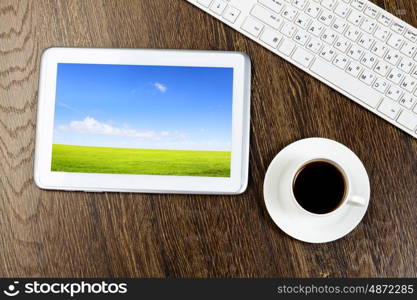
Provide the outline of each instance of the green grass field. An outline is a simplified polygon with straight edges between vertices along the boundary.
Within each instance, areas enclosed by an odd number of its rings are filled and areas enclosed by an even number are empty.
[[[94,173],[131,174],[159,175],[196,176],[219,177],[230,177],[231,152],[222,151],[194,151],[172,150],[135,149],[119,148],[77,146],[54,144],[52,155],[52,171]]]

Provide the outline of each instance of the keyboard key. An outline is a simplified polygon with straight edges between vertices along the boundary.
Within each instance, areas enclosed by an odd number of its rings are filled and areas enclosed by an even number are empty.
[[[380,78],[377,78],[374,83],[373,86],[376,90],[382,93],[385,93],[389,85],[388,82]]]
[[[384,42],[386,41],[389,35],[389,30],[385,28],[381,27],[378,27],[374,34],[374,38],[375,37],[380,40]]]
[[[377,57],[369,53],[365,53],[361,60],[361,64],[365,66],[371,70],[377,61]]]
[[[378,22],[379,22],[385,26],[389,26],[391,22],[391,17],[390,17],[386,14],[385,13],[381,13],[378,18]]]
[[[400,46],[401,48],[403,42],[403,38],[400,36],[396,34],[392,34],[389,39],[388,38],[387,44],[396,49],[400,49]]]
[[[398,101],[402,95],[402,90],[396,86],[390,86],[386,94],[388,97],[395,101]]]
[[[409,42],[405,42],[402,47],[400,51],[402,53],[408,56],[409,57],[413,57],[416,52],[417,48],[417,45]]]
[[[244,30],[250,34],[256,37],[258,37],[264,26],[263,24],[252,17],[248,17],[242,26],[243,31]]]
[[[408,129],[412,131],[413,131],[416,129],[417,125],[417,114],[407,111],[402,111],[400,115],[397,120],[398,124],[399,123]]]
[[[343,54],[348,49],[351,44],[351,43],[348,39],[341,37],[336,41],[335,46],[335,48],[342,52]]]
[[[321,10],[321,7],[318,5],[312,2],[310,2],[308,8],[306,9],[306,13],[310,16],[314,18],[317,18]]]
[[[360,47],[355,44],[353,44],[351,48],[350,48],[348,52],[348,56],[358,61],[361,58],[365,51]]]
[[[340,17],[345,18],[348,14],[350,10],[350,6],[342,2],[340,2],[334,11],[336,15],[338,15]]]
[[[392,69],[388,76],[388,79],[392,82],[398,85],[401,81],[403,77],[403,73],[399,71],[396,69]]]
[[[338,55],[336,55],[336,57],[332,63],[341,69],[345,69],[349,61],[348,62],[348,58],[340,54]]]
[[[352,26],[346,31],[345,36],[349,39],[354,42],[357,40],[361,33],[359,29],[355,28]]]
[[[301,45],[305,45],[305,44],[309,38],[309,35],[304,31],[301,30],[297,32],[294,37],[294,40]]]
[[[349,74],[354,77],[358,77],[360,73],[363,69],[359,64],[355,62],[351,62],[345,71]]]
[[[212,1],[213,0],[198,0],[197,2],[202,5],[206,7],[209,7]]]
[[[375,8],[369,5],[365,8],[364,14],[374,19],[376,18],[378,14],[378,10]]]
[[[286,36],[290,38],[292,38],[292,37],[296,31],[297,30],[296,26],[291,23],[284,23],[284,24],[281,29],[281,33],[282,33]]]
[[[321,37],[320,36],[323,31],[324,27],[325,26],[320,23],[316,21],[313,21],[309,27],[308,32],[309,32],[317,37]]]
[[[353,97],[359,100],[363,103],[373,108],[377,107],[381,97],[379,93],[370,87],[362,83],[355,78],[346,73],[342,70],[335,69],[332,65],[324,61],[325,60],[316,59],[313,64],[310,70],[314,73],[326,80],[332,79],[332,84],[333,84]]]
[[[410,110],[415,102],[417,101],[416,99],[417,98],[413,96],[408,94],[404,94],[403,96],[399,102],[401,105]]]
[[[383,99],[378,109],[381,112],[387,116],[392,119],[396,119],[395,118],[401,110],[401,109],[400,105],[396,103],[389,99]]]
[[[306,14],[302,13],[301,13],[296,17],[295,22],[295,24],[299,26],[303,29],[307,29],[307,27],[309,24],[311,20]]]
[[[326,46],[322,47],[324,48],[320,51],[320,56],[326,60],[330,62],[332,61],[334,56],[336,53],[332,48],[326,45]]]
[[[295,61],[299,63],[305,67],[309,67],[315,56],[312,54],[303,49],[304,48],[298,47],[300,48],[297,48],[292,56],[292,57]]]
[[[282,10],[284,6],[284,4],[283,0],[258,0],[259,2],[260,3],[270,9],[277,13],[280,13]]]
[[[269,28],[266,28],[261,35],[260,39],[267,44],[272,47],[275,48],[277,47],[281,39],[281,35],[277,32]]]
[[[297,14],[297,10],[289,6],[283,10],[282,15],[285,18],[290,21],[293,21],[295,18]]]
[[[384,44],[378,41],[377,40],[372,48],[371,47],[371,52],[380,57],[384,57],[388,49],[388,47]]]
[[[414,43],[417,43],[417,30],[415,29],[407,29],[404,35],[405,37],[406,38]]]
[[[343,34],[345,30],[349,27],[348,23],[342,19],[335,19],[331,27],[333,29],[340,34]]]
[[[284,39],[281,45],[278,50],[287,56],[290,56],[296,46],[292,41],[285,39]]]
[[[308,2],[306,1],[308,0],[294,0],[293,3],[294,6],[301,10],[305,10],[304,9],[306,6]]]
[[[320,40],[316,39],[312,38],[314,39],[310,39],[310,40],[307,44],[307,49],[315,53],[318,53],[323,45],[323,44]]]
[[[398,66],[399,69],[408,74],[409,73],[410,73],[415,63],[411,60],[406,58],[402,58],[401,61]]]
[[[323,34],[321,38],[322,40],[331,45],[333,44],[337,37],[336,33],[331,30],[327,28]]]
[[[241,12],[240,10],[234,7],[229,5],[226,9],[223,16],[226,20],[232,23],[235,23]]]
[[[270,11],[263,7],[258,5],[255,5],[251,11],[251,15],[257,18],[261,21],[265,23],[275,29],[278,29],[282,21],[282,20],[279,16],[275,14],[270,12]]]
[[[411,94],[417,85],[417,79],[414,78],[410,76],[405,76],[405,77],[400,86],[405,90],[409,92]]]
[[[384,77],[387,75],[391,68],[391,66],[387,63],[383,61],[379,61],[375,67],[374,71],[380,75]]]
[[[376,21],[371,19],[365,19],[362,24],[360,28],[366,32],[372,34],[374,31],[377,25]]]
[[[359,45],[368,50],[370,49],[375,40],[370,36],[366,34],[365,34],[363,35],[362,35],[358,42]]]
[[[337,1],[335,0],[322,0],[321,3],[322,6],[330,10],[333,10],[335,7],[337,3]]]
[[[367,70],[364,70],[362,74],[360,75],[359,79],[363,82],[368,85],[371,85],[375,79],[377,77],[373,73]]]
[[[223,0],[214,0],[213,4],[211,6],[211,10],[215,13],[219,15],[222,15],[228,3]]]
[[[362,13],[358,12],[357,10],[353,10],[350,14],[347,20],[351,23],[357,26],[359,26],[360,23],[364,17]]]
[[[391,29],[395,32],[401,35],[405,32],[406,27],[402,24],[399,23],[399,22],[393,21],[395,22],[391,25]]]
[[[362,11],[365,6],[365,1],[363,0],[353,0],[351,4],[352,7],[360,11]]]
[[[395,66],[397,65],[400,59],[400,55],[397,53],[391,50],[387,53],[387,54],[385,58],[385,62],[386,61]]]
[[[327,26],[330,26],[331,23],[335,17],[334,18],[334,14],[327,11],[322,11],[319,18],[318,19],[320,22]]]

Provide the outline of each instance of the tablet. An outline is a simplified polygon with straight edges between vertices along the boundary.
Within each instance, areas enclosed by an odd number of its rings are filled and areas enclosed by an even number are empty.
[[[169,193],[234,194],[245,192],[248,179],[249,132],[250,108],[250,60],[245,54],[234,52],[159,50],[70,48],[49,48],[42,54],[39,88],[34,175],[35,182],[40,188],[60,190]]]

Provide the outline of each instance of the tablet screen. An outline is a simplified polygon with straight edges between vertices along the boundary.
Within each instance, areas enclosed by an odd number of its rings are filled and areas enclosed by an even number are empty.
[[[233,68],[122,65],[58,63],[51,172],[64,172],[124,174],[223,177],[230,177],[231,159],[232,131]]]

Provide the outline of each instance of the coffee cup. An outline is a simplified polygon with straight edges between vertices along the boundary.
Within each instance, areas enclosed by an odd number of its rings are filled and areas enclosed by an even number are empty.
[[[361,197],[352,193],[352,180],[350,176],[342,166],[333,159],[326,157],[314,157],[300,161],[292,165],[290,176],[291,180],[291,198],[297,208],[305,214],[316,216],[327,216],[335,213],[346,205],[367,206],[367,201]]]

